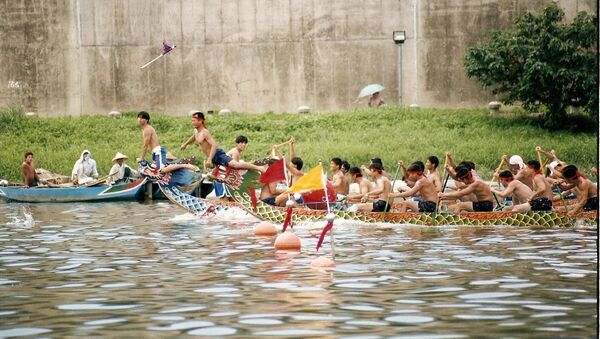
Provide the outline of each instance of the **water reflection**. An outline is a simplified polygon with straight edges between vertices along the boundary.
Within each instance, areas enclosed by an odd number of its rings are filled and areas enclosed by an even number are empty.
[[[535,230],[509,227],[460,227],[438,228],[409,226],[363,225],[341,222],[335,226],[336,269],[324,271],[310,268],[320,226],[301,224],[295,228],[303,243],[302,253],[273,251],[274,237],[255,237],[251,228],[257,221],[241,211],[232,211],[207,219],[198,219],[165,202],[147,204],[132,203],[0,205],[0,336],[114,336],[152,336],[156,335],[249,336],[335,337],[355,335],[442,338],[527,335],[540,336],[590,337],[596,334],[597,308],[597,230],[588,228]],[[328,255],[331,251],[328,239],[320,252]]]

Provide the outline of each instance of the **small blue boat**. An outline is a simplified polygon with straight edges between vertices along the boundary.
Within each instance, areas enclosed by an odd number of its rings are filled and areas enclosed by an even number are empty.
[[[0,197],[10,201],[29,202],[83,202],[102,201],[125,200],[132,200],[144,197],[142,191],[146,182],[146,177],[132,182],[114,185],[81,186],[77,187],[33,187],[29,188],[25,187],[4,187],[0,186]]]

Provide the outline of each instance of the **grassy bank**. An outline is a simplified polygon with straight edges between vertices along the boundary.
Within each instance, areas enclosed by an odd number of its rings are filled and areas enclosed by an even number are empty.
[[[244,134],[251,140],[244,159],[254,159],[266,156],[272,144],[287,140],[293,135],[297,140],[297,152],[304,160],[307,168],[313,166],[321,159],[326,162],[333,157],[340,157],[355,165],[368,164],[370,157],[381,157],[389,170],[393,172],[397,160],[411,161],[424,160],[431,154],[443,159],[444,151],[451,150],[456,160],[472,160],[477,164],[479,172],[488,177],[497,165],[502,154],[519,154],[526,160],[536,158],[535,146],[539,145],[546,149],[555,149],[561,159],[576,164],[586,172],[597,162],[597,137],[594,133],[551,132],[538,128],[531,118],[515,116],[494,118],[483,110],[408,109],[391,107],[386,108],[323,114],[233,114],[226,116],[209,116],[207,122],[209,130],[225,151],[234,146],[236,135]],[[36,166],[68,175],[83,149],[89,149],[97,162],[100,175],[107,174],[116,151],[129,155],[129,162],[132,166],[141,149],[141,132],[134,113],[127,113],[120,119],[113,119],[106,116],[93,116],[54,118],[25,118],[19,110],[9,109],[0,111],[0,178],[21,182],[20,167],[25,151],[34,151]],[[189,117],[176,117],[151,113],[151,123],[157,130],[161,144],[179,157],[195,156],[205,159],[198,148],[192,145],[182,152],[178,147],[193,133]]]

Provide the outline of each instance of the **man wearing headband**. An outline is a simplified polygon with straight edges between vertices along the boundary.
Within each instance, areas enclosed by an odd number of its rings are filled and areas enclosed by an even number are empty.
[[[243,169],[254,170],[260,173],[264,173],[264,169],[251,163],[239,162],[226,155],[224,151],[218,147],[217,143],[208,130],[206,126],[204,113],[200,112],[196,112],[192,114],[192,124],[194,128],[194,134],[185,142],[181,145],[180,149],[184,150],[187,146],[195,141],[203,152],[207,157],[204,164],[205,168],[216,166],[230,167],[236,169]]]
[[[405,212],[409,209],[414,212],[426,212],[430,213],[436,211],[438,196],[437,197],[438,191],[435,185],[425,176],[421,167],[416,164],[411,164],[406,171],[407,179],[411,181],[415,182],[414,186],[408,191],[400,193],[391,193],[389,197],[400,197],[404,198],[419,195],[420,197],[420,201],[405,201],[401,202],[399,212]]]
[[[456,180],[467,185],[465,188],[455,192],[449,193],[438,193],[439,197],[443,199],[456,199],[469,194],[474,194],[476,201],[462,201],[448,207],[449,211],[456,213],[460,213],[462,211],[491,212],[493,210],[492,193],[488,184],[479,179],[476,179],[471,172],[471,168],[464,166],[458,166],[456,169]]]
[[[552,187],[546,178],[542,173],[539,161],[535,160],[531,160],[527,162],[527,167],[520,171],[519,174],[523,178],[530,178],[533,182],[533,186],[535,189],[530,197],[529,196],[528,202],[514,206],[512,210],[517,212],[534,211],[552,211],[552,200],[553,196],[552,191]]]
[[[581,210],[587,211],[594,210],[598,210],[598,202],[597,187],[587,178],[579,172],[576,166],[572,165],[569,165],[564,167],[562,174],[567,185],[566,190],[576,188],[578,202],[572,207],[568,213],[568,215],[572,216]]]
[[[529,198],[533,192],[529,187],[518,180],[514,180],[514,176],[510,170],[503,170],[499,175],[499,180],[501,184],[505,187],[505,191],[499,191],[492,188],[492,192],[498,196],[505,198],[510,196],[512,200],[512,206],[505,206],[503,210],[512,210],[513,206],[521,204],[526,203]]]
[[[377,163],[372,163],[369,167],[372,176],[375,180],[376,188],[362,196],[361,201],[363,203],[353,205],[354,209],[349,209],[349,211],[357,209],[364,211],[381,212],[389,212],[393,200],[390,196],[391,188],[391,183],[389,179],[383,175],[383,168],[381,164]],[[366,202],[370,199],[374,199],[373,203]]]

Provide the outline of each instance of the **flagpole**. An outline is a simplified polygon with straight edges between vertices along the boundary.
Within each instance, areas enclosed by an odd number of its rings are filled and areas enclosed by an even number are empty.
[[[327,185],[327,178],[323,172],[322,168],[321,174],[324,188],[325,198],[327,209],[327,213],[326,218],[328,222],[333,221],[334,217],[334,216],[331,212],[330,203],[328,198]],[[332,256],[332,260],[336,259],[335,258],[335,252],[334,241],[333,228],[331,228],[330,233],[330,240]],[[322,166],[322,161],[318,163]]]

